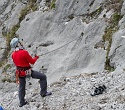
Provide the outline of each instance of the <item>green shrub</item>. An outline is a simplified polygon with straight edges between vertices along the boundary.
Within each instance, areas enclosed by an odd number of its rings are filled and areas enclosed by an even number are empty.
[[[33,4],[34,2],[35,4],[37,0],[30,0],[29,2]]]
[[[6,77],[2,79],[2,82],[13,82],[10,78]]]
[[[16,79],[15,78],[11,80],[9,77],[4,77],[2,80],[3,83],[7,82],[12,83],[16,83]]]
[[[14,25],[10,31],[6,36],[7,49],[7,51],[10,51],[11,47],[10,49],[10,43],[11,39],[15,37],[16,36],[16,32],[19,28],[20,26],[21,25],[17,24],[15,25]]]
[[[110,66],[110,58],[109,60],[108,56],[112,42],[112,40],[113,28],[109,27],[111,28],[106,28],[105,33],[104,37],[103,35],[103,40],[104,42],[108,41],[109,43],[107,50],[106,59],[105,66],[105,70],[109,70],[113,67]]]
[[[0,67],[2,67],[4,63],[3,62],[2,60],[0,63]]]
[[[121,13],[116,12],[112,15],[111,19],[113,20],[111,22],[113,27],[117,26],[118,24],[118,23],[123,16],[121,15],[119,14]]]
[[[37,10],[38,8],[37,4],[30,4],[29,6],[30,10],[31,8],[33,12]]]
[[[110,66],[110,59],[108,57],[112,42],[112,37],[113,33],[115,33],[118,29],[118,24],[119,20],[123,17],[117,12],[115,12],[112,16],[110,22],[111,20],[110,25],[110,27],[106,28],[105,33],[104,37],[103,35],[103,40],[104,42],[108,41],[109,42],[107,50],[106,60],[105,65],[105,70],[113,71],[114,69],[114,67]]]
[[[19,28],[20,27],[19,23],[15,25],[14,25],[10,31],[5,33],[5,32],[1,34],[6,38],[6,49],[4,51],[3,56],[2,54],[3,58],[3,62],[2,60],[3,63],[1,63],[1,67],[2,65],[3,64],[4,64],[4,62],[7,58],[11,48],[10,45],[10,43],[11,39],[15,37],[16,36],[16,32]]]
[[[51,9],[55,8],[56,4],[55,5],[56,0],[52,0],[50,4],[50,9]]]
[[[19,23],[24,19],[26,15],[30,13],[31,11],[35,11],[39,8],[38,7],[36,3],[32,1],[31,3],[30,1],[30,4],[25,6],[25,8],[21,10],[19,18]]]
[[[30,11],[29,7],[26,6],[25,8],[21,10],[19,18],[19,22],[21,22],[29,12]]]
[[[4,72],[5,72],[10,68],[12,67],[11,64],[7,64],[4,68]]]
[[[101,5],[100,7],[99,7],[93,12],[88,15],[92,17],[99,15],[101,13],[102,9]]]

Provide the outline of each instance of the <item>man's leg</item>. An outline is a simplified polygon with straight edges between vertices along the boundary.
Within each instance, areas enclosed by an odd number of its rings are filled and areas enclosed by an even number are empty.
[[[20,84],[19,82],[19,97],[20,103],[20,107],[24,105],[25,105],[25,98],[24,100],[25,94],[25,88],[26,82],[25,77],[20,77],[19,80]]]
[[[46,75],[42,73],[32,70],[32,75],[31,73],[32,78],[40,79],[40,87],[41,89],[40,94],[43,95],[47,93],[47,82]]]

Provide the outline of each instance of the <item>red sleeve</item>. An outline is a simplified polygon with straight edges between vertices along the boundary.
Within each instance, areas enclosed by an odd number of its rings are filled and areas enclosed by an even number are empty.
[[[24,56],[27,62],[31,64],[34,64],[39,57],[37,56],[33,58],[31,57],[27,51],[25,51],[24,54]]]
[[[11,56],[13,61],[14,62],[15,62],[13,57],[14,51]]]

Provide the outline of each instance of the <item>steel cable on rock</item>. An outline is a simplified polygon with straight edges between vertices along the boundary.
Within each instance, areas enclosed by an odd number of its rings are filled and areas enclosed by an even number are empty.
[[[80,36],[77,38],[65,44],[64,45],[57,48],[49,52],[39,55],[37,56],[43,56],[47,54],[51,53],[62,48],[76,40],[80,38],[81,36],[82,38],[84,33],[82,32]]]

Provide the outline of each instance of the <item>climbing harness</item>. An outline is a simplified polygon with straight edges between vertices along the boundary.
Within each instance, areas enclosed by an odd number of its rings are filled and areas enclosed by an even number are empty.
[[[16,83],[19,84],[19,77],[25,77],[29,79],[30,80],[32,69],[31,71],[31,67],[17,67],[16,74]]]

